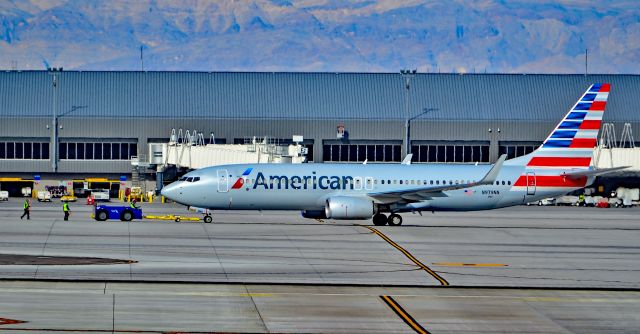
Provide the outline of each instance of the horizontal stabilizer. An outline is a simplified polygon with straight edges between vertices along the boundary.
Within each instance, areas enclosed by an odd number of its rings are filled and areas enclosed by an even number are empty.
[[[567,172],[563,174],[567,176],[573,178],[596,176],[608,174],[622,170],[631,167],[629,166],[620,166],[622,167],[604,168],[600,169],[582,170]]]

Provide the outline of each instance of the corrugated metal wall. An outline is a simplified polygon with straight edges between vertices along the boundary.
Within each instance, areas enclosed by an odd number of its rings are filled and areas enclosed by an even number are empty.
[[[403,79],[399,74],[263,73],[99,72],[63,72],[58,74],[57,103],[58,114],[66,113],[76,106],[86,106],[60,118],[60,140],[83,138],[103,139],[124,138],[138,139],[139,154],[146,154],[148,139],[167,138],[172,128],[195,129],[205,133],[214,132],[217,138],[225,138],[227,143],[233,143],[234,138],[257,136],[288,138],[297,134],[314,141],[314,155],[317,162],[322,158],[322,141],[335,139],[337,123],[343,122],[352,140],[402,140],[404,132],[403,119],[405,113]],[[612,82],[612,91],[604,121],[615,121],[617,132],[621,131],[623,122],[632,122],[635,134],[639,133],[640,107],[640,76],[620,75],[593,76],[571,75],[479,75],[419,74],[413,78],[410,96],[410,114],[415,115],[425,108],[437,109],[412,122],[412,140],[452,140],[489,141],[494,159],[500,141],[542,141],[591,82],[601,81]],[[52,74],[45,72],[0,72],[0,138],[49,138],[53,97]],[[127,161],[61,161],[59,173],[130,173],[130,167]],[[47,173],[51,168],[50,161],[0,160],[0,171],[16,173],[22,172]]]
[[[167,117],[289,119],[393,119],[404,118],[404,82],[400,74],[314,73],[204,73],[182,72],[60,72],[57,91],[59,113],[71,110],[73,106],[88,106],[67,115],[70,117]],[[419,74],[413,78],[410,96],[410,110],[413,115],[424,108],[438,108],[426,117],[434,119],[516,120],[553,120],[565,112],[580,94],[593,82],[607,81],[612,84],[612,96],[607,115],[609,120],[622,121],[640,121],[640,98],[636,92],[640,86],[640,75],[569,75]],[[45,72],[11,72],[0,72],[0,113],[4,116],[43,116],[51,114],[53,90],[51,86],[52,74]]]

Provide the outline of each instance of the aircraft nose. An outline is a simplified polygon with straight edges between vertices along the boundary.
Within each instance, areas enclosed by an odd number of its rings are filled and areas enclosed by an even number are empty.
[[[161,190],[161,195],[171,200],[175,201],[178,194],[178,186],[175,182],[168,185]]]

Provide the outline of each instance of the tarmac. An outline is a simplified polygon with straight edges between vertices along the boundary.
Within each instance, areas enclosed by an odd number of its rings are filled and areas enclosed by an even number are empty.
[[[161,332],[354,333],[358,332],[403,333],[516,332],[539,333],[640,332],[640,208],[616,209],[523,206],[491,211],[406,214],[403,226],[372,226],[370,221],[305,220],[297,212],[215,212],[214,223],[154,220],[97,222],[90,218],[91,206],[71,202],[71,221],[64,221],[60,203],[34,203],[30,220],[20,220],[21,200],[0,203],[0,332]],[[144,214],[202,217],[178,205],[142,203]]]

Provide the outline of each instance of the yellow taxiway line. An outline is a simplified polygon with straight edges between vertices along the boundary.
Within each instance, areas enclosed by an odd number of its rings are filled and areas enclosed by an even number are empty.
[[[449,286],[449,284],[446,280],[424,264],[416,258],[404,248],[400,246],[388,237],[378,230],[369,226],[359,225],[366,228],[370,230],[379,236],[388,243],[397,249],[413,262],[420,268],[428,273],[433,277],[440,282],[441,285],[445,286]]]
[[[379,297],[410,327],[417,333],[424,334],[429,334],[429,332],[423,327],[407,312],[390,296],[384,295]]]

